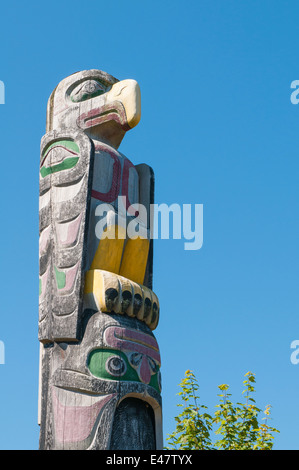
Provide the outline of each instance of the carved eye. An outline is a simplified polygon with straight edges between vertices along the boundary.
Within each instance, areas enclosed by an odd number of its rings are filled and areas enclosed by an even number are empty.
[[[126,373],[127,367],[125,362],[121,357],[117,356],[113,356],[109,358],[108,358],[105,365],[106,371],[113,376],[118,377],[122,376]]]
[[[98,81],[94,80],[88,80],[75,87],[75,88],[72,92],[70,96],[70,97],[73,102],[77,102],[84,101],[93,97],[98,96],[106,92],[107,91],[107,87],[105,85]]]

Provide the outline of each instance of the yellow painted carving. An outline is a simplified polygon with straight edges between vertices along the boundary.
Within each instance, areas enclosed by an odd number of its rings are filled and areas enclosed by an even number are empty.
[[[103,309],[106,307],[105,300],[105,292],[104,279],[102,275],[101,271],[94,270],[86,271],[85,281],[84,294],[93,294],[96,304],[98,309],[104,311]]]
[[[139,237],[135,239],[128,239],[125,248],[120,268],[120,275],[140,284],[143,284],[146,268],[148,256],[149,248],[149,240]]]
[[[138,84],[135,80],[131,79],[127,79],[116,83],[112,86],[111,90],[107,93],[106,100],[107,104],[115,102],[116,100],[122,102],[125,109],[127,120],[128,125],[132,128],[136,126],[139,122],[141,117],[141,98],[140,89]]]
[[[100,311],[108,313],[112,311],[115,313],[126,314],[132,317],[136,317],[147,324],[151,330],[156,329],[159,319],[159,302],[155,293],[148,288],[136,283],[116,274],[102,270],[91,270],[86,272],[85,283],[84,300],[86,308],[95,308]],[[109,291],[113,293],[109,301]]]
[[[91,265],[91,269],[100,269],[118,274],[119,273],[123,250],[125,239],[126,231],[123,227],[115,225],[109,225],[105,231],[104,231],[93,260]]]

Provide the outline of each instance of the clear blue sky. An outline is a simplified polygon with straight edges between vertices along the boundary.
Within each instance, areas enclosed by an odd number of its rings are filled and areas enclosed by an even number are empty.
[[[139,82],[142,94],[142,120],[125,138],[119,150],[135,163],[146,162],[154,168],[156,179],[156,203],[204,204],[204,244],[199,251],[185,251],[183,240],[156,240],[154,254],[154,288],[161,302],[161,321],[155,333],[160,345],[162,360],[164,436],[173,431],[179,383],[187,369],[192,369],[199,379],[201,400],[212,410],[217,401],[217,385],[229,383],[235,401],[241,398],[243,375],[250,370],[257,375],[257,404],[261,407],[272,403],[272,425],[282,431],[275,441],[275,449],[299,449],[299,366],[291,363],[291,342],[299,338],[298,269],[298,205],[299,107],[290,103],[291,81],[299,79],[298,55],[299,47],[298,2],[218,0],[162,1],[141,2],[136,0],[106,2],[100,1],[53,0],[49,2],[11,1],[1,5],[0,53],[0,78],[5,84],[6,104],[0,106],[1,181],[1,293],[0,339],[5,345],[5,364],[0,366],[0,449],[38,449],[37,403],[39,347],[37,336],[38,312],[38,177],[40,140],[45,132],[46,106],[49,95],[60,80],[76,71],[92,68],[104,70],[120,79],[133,78]]]

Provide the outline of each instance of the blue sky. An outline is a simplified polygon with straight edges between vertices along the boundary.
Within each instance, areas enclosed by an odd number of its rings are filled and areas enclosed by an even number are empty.
[[[256,374],[257,386],[256,401],[261,408],[272,404],[272,425],[281,430],[275,441],[275,449],[299,449],[298,427],[299,417],[299,366],[291,363],[291,342],[299,338],[298,271],[298,199],[299,107],[291,103],[291,81],[299,79],[298,54],[299,47],[298,2],[207,0],[138,2],[134,0],[107,2],[97,1],[54,0],[46,3],[13,1],[1,6],[0,55],[0,78],[5,84],[5,105],[0,105],[1,179],[1,291],[0,340],[5,344],[5,364],[0,365],[0,449],[38,449],[37,403],[39,347],[37,336],[38,312],[38,176],[40,139],[45,133],[47,99],[58,82],[73,72],[93,68],[104,70],[120,79],[133,78],[139,82],[142,95],[142,116],[140,124],[127,134],[119,149],[136,164],[146,162],[156,171],[156,203],[203,204],[204,217],[203,246],[199,251],[184,251],[184,240],[156,240],[154,252],[154,288],[161,303],[161,319],[155,334],[162,350],[164,437],[174,429],[178,386],[187,369],[193,369],[199,381],[201,400],[212,412],[217,401],[217,385],[229,383],[235,402],[241,398],[243,375],[250,370]]]

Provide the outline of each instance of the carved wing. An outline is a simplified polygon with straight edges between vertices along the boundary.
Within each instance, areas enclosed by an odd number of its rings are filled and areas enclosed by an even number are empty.
[[[41,143],[40,184],[39,211],[39,263],[40,269],[39,292],[39,340],[43,342],[62,340],[74,341],[80,339],[79,322],[82,311],[82,302],[84,286],[84,272],[91,186],[91,179],[94,153],[92,142],[83,132],[69,129],[65,132],[51,131],[44,136]]]
[[[154,191],[155,179],[153,169],[149,166],[145,164],[140,164],[135,166],[139,177],[139,203],[146,207],[148,219],[147,222],[147,227],[149,228],[149,232],[151,235],[153,228],[153,219],[152,221],[153,212],[150,211],[151,204],[154,204]],[[145,286],[152,290],[153,288],[153,240],[151,237],[150,242],[147,264],[144,281]]]

